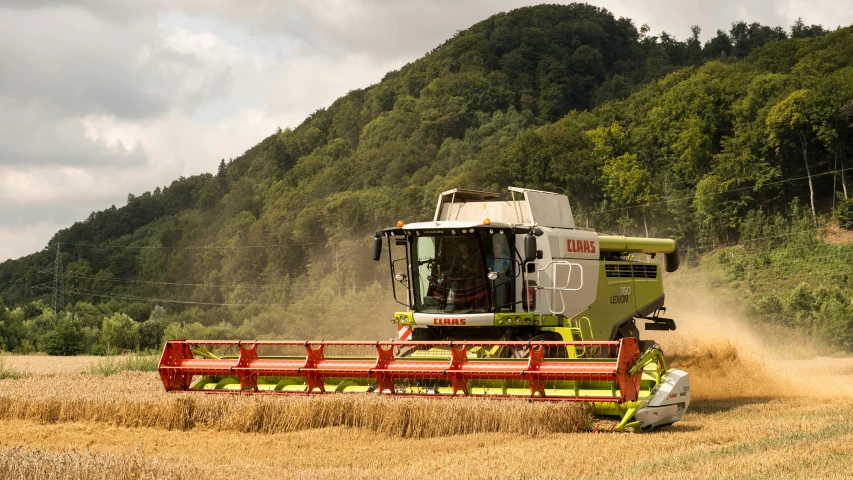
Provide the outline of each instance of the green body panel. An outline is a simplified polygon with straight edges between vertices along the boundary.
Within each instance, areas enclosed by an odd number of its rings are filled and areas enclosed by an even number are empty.
[[[669,254],[675,252],[676,248],[676,241],[669,239],[633,237],[603,235],[599,235],[599,248],[601,252],[630,253],[637,253],[641,252],[648,253],[660,253]]]
[[[662,271],[657,264],[633,261],[606,261],[600,263],[595,299],[587,308],[571,318],[565,320],[555,315],[545,315],[529,312],[510,312],[494,314],[494,327],[526,327],[533,326],[542,331],[559,331],[565,340],[580,340],[577,336],[553,327],[559,327],[579,329],[586,340],[610,340],[618,338],[617,326],[626,321],[630,322],[634,317],[647,315],[662,305],[663,296]],[[407,325],[415,325],[414,312],[395,312],[393,321],[398,324]],[[645,272],[649,265],[654,265],[654,277],[645,279],[646,273],[633,274],[634,270],[640,268]],[[608,269],[614,270],[624,276],[608,276]],[[582,295],[582,293],[571,292],[566,294]],[[463,329],[471,327],[455,327]]]
[[[590,339],[603,340],[615,339],[615,327],[622,322],[629,321],[635,316],[645,315],[657,301],[661,301],[664,294],[660,268],[657,268],[655,278],[617,277],[608,277],[604,270],[598,277],[596,300],[584,311],[577,315],[572,319],[574,323],[585,317],[589,319],[592,327],[592,335]],[[613,268],[626,268],[631,269],[635,265],[650,265],[642,262],[624,261],[603,262],[605,270],[609,265]]]
[[[552,331],[557,333],[561,335],[563,341],[583,341],[584,339],[583,330],[584,332],[584,327],[577,328],[575,327],[545,327],[540,330],[545,331]],[[589,336],[585,338],[592,340]]]

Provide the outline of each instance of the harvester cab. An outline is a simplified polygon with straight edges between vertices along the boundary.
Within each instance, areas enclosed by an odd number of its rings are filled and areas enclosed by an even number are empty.
[[[377,232],[374,241],[374,260],[380,260],[383,241],[387,242],[389,252],[400,252],[398,258],[389,257],[396,300],[408,309],[395,315],[400,338],[418,340],[573,340],[585,339],[613,340],[632,336],[643,346],[651,346],[654,341],[640,341],[637,321],[644,323],[647,330],[675,329],[674,321],[659,316],[665,311],[660,264],[650,261],[640,261],[636,257],[652,257],[662,254],[666,271],[674,271],[678,265],[675,241],[671,240],[601,235],[575,226],[568,197],[554,193],[510,187],[511,200],[501,200],[499,194],[455,189],[440,194],[433,222],[403,224]]]
[[[448,398],[466,396],[488,399],[525,399],[531,401],[572,401],[590,404],[596,414],[620,417],[615,430],[647,430],[680,421],[690,402],[690,378],[684,371],[668,369],[661,348],[652,340],[641,340],[638,322],[647,330],[673,330],[676,323],[660,315],[665,312],[661,270],[674,271],[679,264],[674,240],[603,235],[576,227],[567,196],[554,193],[511,187],[507,199],[495,193],[456,189],[440,194],[433,221],[397,225],[375,233],[372,257],[378,262],[387,246],[394,298],[406,309],[394,314],[398,339],[390,341],[223,341],[175,340],[166,343],[158,372],[166,389],[173,392],[301,394],[362,393]]]

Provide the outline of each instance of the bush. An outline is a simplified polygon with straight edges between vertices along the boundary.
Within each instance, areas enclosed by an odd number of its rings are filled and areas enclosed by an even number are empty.
[[[771,321],[779,321],[784,314],[784,306],[779,298],[775,295],[757,295],[752,297],[748,306],[751,312],[752,313]]]
[[[172,323],[167,327],[164,333],[164,339],[168,340],[179,339],[194,339],[217,340],[230,340],[238,338],[236,329],[230,323],[222,322],[217,325],[207,327],[198,322],[184,324]]]
[[[804,283],[800,283],[791,293],[787,300],[787,305],[789,310],[794,313],[809,313],[815,311],[817,306],[817,302],[814,293],[808,284]]]
[[[21,346],[22,341],[25,341],[26,331],[21,314],[15,314],[11,313],[4,307],[0,304],[0,349],[4,349],[7,351],[13,351]]]
[[[162,341],[165,330],[168,325],[168,320],[153,320],[149,319],[139,325],[139,345],[141,349],[160,349],[162,346]]]
[[[93,345],[92,346],[89,353],[96,356],[104,356],[108,354],[106,346],[102,343],[98,342]]]
[[[96,327],[84,326],[83,325],[82,329],[81,352],[90,354],[95,345],[99,343],[101,335],[100,329]],[[85,324],[82,320],[81,325]]]
[[[853,316],[853,309],[848,303],[832,297],[823,304],[815,321],[816,326],[821,334],[831,343],[839,347],[849,350],[853,347],[853,324],[850,320]]]
[[[163,338],[166,327],[169,325],[168,315],[165,309],[159,305],[154,307],[148,319],[139,325],[140,345],[140,349],[152,349],[159,350],[162,346]]]
[[[113,348],[119,350],[131,350],[137,348],[140,340],[139,327],[133,319],[127,315],[118,313],[109,317],[105,317],[103,321],[101,334],[103,342],[107,348]]]
[[[3,358],[0,358],[0,380],[9,379],[18,379],[24,377],[25,375],[24,373],[19,371],[12,368],[8,368],[5,366],[5,362]]]
[[[28,355],[32,354],[36,352],[36,348],[32,341],[28,340],[23,340],[20,345],[14,348],[11,352],[17,355]]]
[[[155,356],[149,356],[129,355],[131,356],[113,357],[108,357],[99,360],[90,367],[87,373],[97,375],[110,376],[121,372],[128,371],[156,372],[159,365],[159,359]]]
[[[853,229],[853,198],[845,200],[840,200],[835,207],[834,217],[839,226],[849,230]]]
[[[83,352],[85,338],[81,322],[67,313],[66,315],[58,320],[55,326],[42,336],[39,342],[40,349],[50,355],[76,355]]]

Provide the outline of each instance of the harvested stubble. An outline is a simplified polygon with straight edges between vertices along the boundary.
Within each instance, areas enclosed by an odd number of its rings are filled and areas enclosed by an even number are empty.
[[[199,474],[193,469],[178,465],[166,465],[156,460],[148,460],[144,456],[119,453],[105,453],[79,452],[75,450],[65,450],[56,452],[19,446],[7,447],[0,445],[0,478],[17,478],[59,480],[84,479],[100,480],[117,479],[151,479],[168,478],[172,479],[197,478]]]
[[[500,432],[536,436],[552,433],[588,431],[592,426],[592,414],[590,408],[581,404],[466,399],[438,400],[411,398],[391,398],[375,395],[331,395],[327,397],[280,397],[235,395],[167,394],[157,388],[158,379],[151,374],[127,372],[109,377],[75,374],[35,375],[25,380],[10,380],[0,383],[0,420],[27,420],[45,423],[90,421],[102,422],[121,427],[143,427],[182,430],[198,428],[258,433],[283,433],[311,429],[340,426],[366,429],[402,438],[422,438],[475,433]]]

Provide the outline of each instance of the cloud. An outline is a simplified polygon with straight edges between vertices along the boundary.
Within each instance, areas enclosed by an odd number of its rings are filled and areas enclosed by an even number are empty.
[[[238,26],[258,36],[296,39],[305,52],[317,55],[339,55],[346,52],[362,54],[378,60],[404,56],[417,58],[451,37],[455,31],[464,29],[496,13],[539,3],[531,0],[469,0],[462,2],[454,0],[368,1],[334,0],[295,0],[287,2],[272,0],[259,0],[247,4],[225,0],[179,0],[175,5],[191,15],[205,15],[222,24]]]
[[[0,223],[0,245],[3,245],[2,250],[3,260],[11,258],[17,258],[34,253],[43,249],[46,244],[45,239],[49,239],[59,230],[68,226],[66,222],[39,221],[23,226],[8,226]]]

